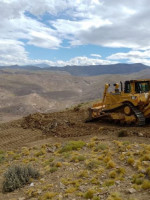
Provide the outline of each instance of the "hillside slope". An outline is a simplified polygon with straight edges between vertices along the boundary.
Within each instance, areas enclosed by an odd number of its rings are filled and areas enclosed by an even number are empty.
[[[77,111],[73,108],[62,112],[30,115],[23,119],[3,124],[0,125],[0,183],[0,199],[37,199],[41,200],[50,199],[70,200],[75,199],[81,200],[92,199],[97,199],[109,200],[113,199],[128,200],[149,200],[150,179],[149,170],[150,133],[150,126],[144,127],[122,127],[112,124],[102,122],[92,123],[85,123],[84,120],[87,115],[86,104]],[[40,172],[40,176],[38,180],[33,179],[25,186],[10,193],[2,193],[2,187],[4,179],[4,174],[9,167],[15,165],[22,166],[31,165]],[[122,130],[127,133],[126,137],[117,137]]]
[[[107,74],[107,75],[84,77],[73,76],[67,73],[63,72],[57,72],[47,71],[39,70],[41,71],[19,70],[5,69],[0,75],[0,118],[1,122],[16,118],[35,112],[49,112],[61,110],[71,106],[78,103],[89,101],[102,97],[104,86],[106,82],[110,83],[112,86],[112,83],[131,79],[144,78],[150,78],[150,69],[147,69],[140,72],[127,75],[111,75]]]

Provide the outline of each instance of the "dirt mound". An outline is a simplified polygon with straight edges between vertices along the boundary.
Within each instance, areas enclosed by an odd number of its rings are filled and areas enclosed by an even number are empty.
[[[44,114],[46,113],[39,113],[31,114],[24,118],[21,126],[26,129],[31,128],[29,129],[35,130],[33,129],[38,129],[42,130],[43,133],[47,135],[57,136],[64,137],[73,137],[85,135],[89,135],[91,133],[90,132],[86,130],[88,129],[89,125],[85,124],[84,119],[85,121],[85,113],[82,109],[82,111],[69,110],[69,111],[60,112],[52,113]]]
[[[112,124],[105,122],[101,121],[95,122],[85,123],[85,119],[87,118],[88,114],[87,109],[82,108],[78,106],[73,109],[66,110],[61,112],[49,113],[37,113],[29,115],[19,120],[6,123],[0,125],[0,149],[14,149],[25,146],[32,146],[32,143],[42,142],[49,139],[56,140],[60,140],[60,141],[64,138],[69,139],[66,137],[79,137],[86,136],[85,139],[89,135],[101,135],[103,141],[105,137],[108,139],[114,139],[120,137],[126,139],[124,140],[129,140],[140,141],[145,143],[149,141],[148,138],[150,138],[150,126],[148,125],[141,127],[128,127]]]

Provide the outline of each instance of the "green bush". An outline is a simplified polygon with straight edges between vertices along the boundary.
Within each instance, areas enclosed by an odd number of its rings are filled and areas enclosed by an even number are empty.
[[[11,192],[18,188],[20,188],[26,184],[28,184],[30,180],[30,178],[34,178],[34,179],[38,178],[40,174],[39,173],[39,172],[30,166],[22,166],[17,165],[9,167],[8,171],[4,174],[3,191],[4,192]]]
[[[81,141],[70,141],[62,147],[59,151],[59,153],[68,152],[69,151],[81,149],[84,145],[85,147],[85,142]]]

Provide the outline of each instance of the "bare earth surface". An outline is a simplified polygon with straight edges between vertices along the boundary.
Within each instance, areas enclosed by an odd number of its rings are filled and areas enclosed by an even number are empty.
[[[6,123],[0,125],[0,148],[3,152],[5,159],[0,162],[0,200],[10,199],[11,200],[19,200],[19,198],[44,200],[47,199],[78,199],[127,200],[150,200],[150,126],[140,127],[123,127],[113,124],[109,124],[105,122],[98,122],[86,123],[84,122],[87,116],[87,111],[77,106],[75,109],[52,113],[45,114],[37,113],[28,116],[22,119]],[[3,175],[7,168],[13,164],[30,164],[40,171],[41,177],[37,180],[32,180],[33,186],[28,185],[11,193],[2,193],[2,189]],[[73,150],[67,150],[61,152],[62,148],[66,145],[68,141],[84,141],[83,147]],[[125,134],[124,137],[117,137],[122,130]],[[51,168],[55,166],[56,171],[52,173]],[[141,177],[137,176],[142,173]],[[140,181],[138,182],[139,177]]]

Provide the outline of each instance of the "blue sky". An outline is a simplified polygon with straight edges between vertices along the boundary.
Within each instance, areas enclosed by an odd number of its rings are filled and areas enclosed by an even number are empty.
[[[0,11],[0,65],[12,65],[16,64],[21,65],[46,63],[51,66],[57,66],[61,67],[67,65],[81,65],[112,64],[120,62],[131,63],[142,63],[150,66],[150,23],[149,0],[134,0],[130,1],[114,0],[74,0],[76,1],[65,0],[1,0]]]

